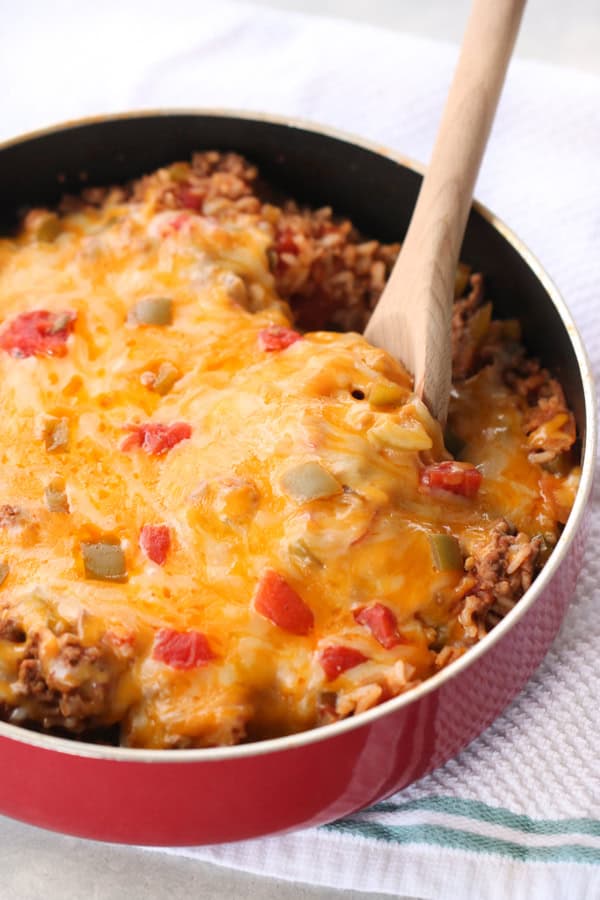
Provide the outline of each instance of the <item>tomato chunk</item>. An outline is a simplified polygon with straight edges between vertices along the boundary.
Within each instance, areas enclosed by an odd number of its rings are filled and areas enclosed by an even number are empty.
[[[15,357],[22,358],[33,356],[63,356],[67,353],[66,343],[68,336],[72,332],[76,318],[76,313],[70,311],[58,312],[51,312],[44,310],[36,310],[21,314],[11,321],[0,336],[0,347]]]
[[[169,528],[164,525],[144,525],[141,530],[140,535],[140,546],[147,557],[152,561],[159,565],[163,565],[166,560],[171,543],[170,532]]]
[[[356,649],[351,647],[339,645],[333,645],[325,648],[319,655],[319,662],[325,674],[327,681],[333,681],[343,672],[356,666],[367,660],[367,658],[363,653]]]
[[[382,603],[377,602],[371,605],[355,610],[353,614],[356,622],[368,628],[376,640],[386,649],[390,649],[404,642],[397,630],[397,621],[393,612]]]
[[[127,429],[130,433],[121,444],[121,449],[125,451],[140,448],[150,455],[160,455],[166,453],[181,441],[190,438],[192,431],[191,427],[188,423],[178,422],[168,425],[157,423],[149,423],[128,426]]]
[[[196,668],[204,665],[215,658],[207,639],[203,633],[194,630],[182,632],[169,628],[161,628],[156,634],[151,658],[166,664],[175,669],[186,670]]]
[[[261,615],[283,630],[296,635],[308,635],[314,624],[314,617],[310,608],[299,595],[280,574],[273,570],[267,570],[261,577],[254,599],[254,608]]]
[[[278,254],[287,253],[287,254],[298,255],[299,249],[295,240],[292,230],[288,228],[284,228],[277,235],[275,243],[275,249]]]
[[[482,473],[470,463],[451,461],[445,461],[440,463],[427,466],[421,471],[420,480],[422,485],[432,490],[442,490],[469,498],[476,497],[482,481]]]
[[[182,183],[177,189],[175,193],[177,206],[180,208],[190,209],[200,213],[202,209],[205,198],[205,193],[198,188],[194,187],[187,183]]]
[[[302,338],[301,334],[294,330],[283,326],[272,325],[260,331],[258,337],[259,345],[261,349],[268,352],[281,350],[285,349]]]

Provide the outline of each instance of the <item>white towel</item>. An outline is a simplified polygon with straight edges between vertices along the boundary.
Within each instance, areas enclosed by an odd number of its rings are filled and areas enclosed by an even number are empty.
[[[455,760],[387,801],[331,826],[226,846],[162,850],[274,876],[325,885],[443,900],[591,900],[600,896],[600,704],[597,697],[600,674],[600,494],[596,491],[588,554],[575,597],[560,635],[537,674],[501,718]],[[0,71],[3,94],[2,137],[77,115],[156,106],[232,107],[296,115],[356,132],[426,163],[457,55],[456,47],[354,24],[273,12],[258,7],[222,2],[104,0],[95,5],[24,0],[4,12],[0,43]],[[600,79],[533,62],[514,61],[511,68],[475,194],[524,239],[559,286],[584,335],[597,374],[600,359]]]

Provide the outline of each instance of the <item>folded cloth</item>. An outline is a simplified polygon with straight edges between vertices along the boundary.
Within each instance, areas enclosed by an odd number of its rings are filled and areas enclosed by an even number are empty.
[[[588,557],[560,637],[527,687],[497,722],[455,759],[411,787],[365,811],[325,827],[226,846],[161,850],[264,874],[317,884],[441,900],[580,900],[600,897],[600,705],[598,701],[600,622],[600,493],[595,491]],[[171,0],[166,17],[163,3],[105,0],[97,6],[25,0],[3,15],[0,62],[5,90],[1,128],[5,135],[76,115],[139,107],[176,106],[244,108],[306,117],[372,138],[426,163],[457,55],[456,47],[354,24],[280,13],[240,4]],[[525,240],[559,286],[584,336],[597,374],[600,369],[600,160],[600,79],[530,61],[514,61],[511,67],[476,193]]]

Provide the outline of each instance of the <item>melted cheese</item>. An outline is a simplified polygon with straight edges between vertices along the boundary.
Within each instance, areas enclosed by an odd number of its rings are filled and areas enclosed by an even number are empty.
[[[28,630],[47,629],[43,653],[59,684],[65,677],[51,634],[57,618],[88,644],[112,640],[121,671],[100,721],[122,723],[122,741],[135,746],[210,745],[293,731],[314,725],[323,692],[349,696],[363,685],[384,685],[388,696],[432,673],[431,625],[451,621],[451,599],[461,574],[435,571],[428,536],[448,528],[467,544],[508,511],[517,526],[530,534],[555,528],[539,491],[540,468],[531,463],[511,395],[490,370],[463,387],[453,402],[470,458],[485,474],[478,499],[426,494],[418,485],[423,452],[444,459],[440,430],[413,395],[405,370],[355,334],[311,333],[280,352],[263,350],[258,334],[270,326],[291,326],[289,309],[276,295],[266,253],[274,237],[269,223],[246,214],[228,226],[191,214],[178,229],[173,212],[157,212],[150,195],[145,203],[114,203],[64,217],[60,235],[51,243],[39,243],[28,233],[0,242],[1,317],[5,324],[28,310],[75,311],[77,318],[63,357],[32,356],[21,360],[1,351],[0,499],[22,510],[28,524],[0,528],[0,556],[11,568],[1,593]],[[314,628],[306,635],[291,634],[257,613],[251,603],[263,571],[279,571],[314,614]],[[152,656],[156,630],[164,627],[206,634],[215,659],[190,670],[175,669]],[[120,449],[128,426],[147,422],[188,422],[193,433],[162,456]],[[128,580],[119,584],[86,579],[80,544],[109,537],[124,548]],[[289,468],[310,461],[320,463],[344,488],[333,496],[301,502],[281,486]],[[394,612],[404,642],[387,650],[353,618],[352,610],[378,600]],[[327,683],[317,654],[331,644],[362,651],[366,661]],[[163,327],[132,324],[130,311],[140,299],[159,296],[172,298],[173,323]],[[145,524],[168,525],[172,542],[165,565],[154,564],[140,549],[139,534]],[[0,641],[0,697],[15,704],[12,684],[24,647]],[[351,395],[380,383],[399,385],[402,403],[379,409]],[[69,449],[49,454],[40,433],[47,416],[68,421]],[[64,482],[69,513],[52,513],[45,507],[44,490],[54,477]],[[151,389],[152,379],[166,362],[181,375],[164,397]],[[119,641],[134,651],[119,658]]]

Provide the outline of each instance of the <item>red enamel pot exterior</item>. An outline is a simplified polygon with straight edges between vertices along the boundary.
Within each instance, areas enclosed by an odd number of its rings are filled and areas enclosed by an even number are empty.
[[[567,310],[537,263],[508,230],[483,208],[476,205],[469,224],[462,257],[489,275],[490,290],[499,313],[520,315],[528,344],[559,375],[578,420],[583,462],[581,487],[571,517],[549,562],[525,597],[497,628],[464,657],[415,690],[352,719],[306,733],[241,747],[190,751],[147,751],[108,747],[44,736],[0,722],[0,812],[37,825],[89,838],[143,844],[181,845],[231,841],[327,822],[372,803],[405,786],[455,755],[494,720],[529,679],[556,635],[573,592],[582,557],[595,453],[595,407],[592,377],[581,343]],[[91,183],[117,183],[204,148],[236,149],[257,161],[269,178],[302,200],[328,202],[353,218],[366,233],[385,240],[403,236],[421,179],[413,165],[359,141],[282,120],[247,117],[243,114],[174,112],[141,114],[72,124],[0,146],[0,183],[3,222],[10,224],[23,203],[53,202],[63,191],[78,189],[82,170]]]

